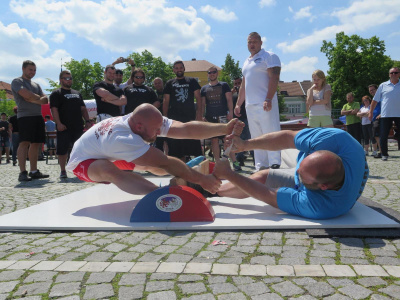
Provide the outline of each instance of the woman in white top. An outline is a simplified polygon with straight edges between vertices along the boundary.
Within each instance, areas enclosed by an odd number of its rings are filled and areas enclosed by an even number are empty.
[[[306,108],[309,115],[308,127],[333,127],[333,123],[331,115],[331,95],[332,93],[330,85],[326,83],[326,78],[324,72],[320,70],[315,70],[312,75],[313,84],[311,88],[307,92]]]
[[[361,99],[364,105],[359,111],[357,114],[358,117],[361,118],[362,129],[364,144],[365,155],[368,156],[369,144],[371,139],[373,150],[372,156],[375,156],[377,153],[377,143],[372,132],[372,124],[368,117],[370,109],[371,100],[369,96],[365,96]]]

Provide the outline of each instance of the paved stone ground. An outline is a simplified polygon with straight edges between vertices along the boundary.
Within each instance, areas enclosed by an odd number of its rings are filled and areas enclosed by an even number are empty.
[[[0,233],[0,299],[142,299],[190,299],[194,300],[227,299],[400,299],[400,237],[393,239],[369,238],[311,238],[303,231],[220,231],[216,232],[190,231],[160,231],[156,232],[100,232]],[[18,168],[3,162],[0,168],[0,215],[5,214],[92,186],[73,177],[66,180],[59,180],[59,169],[54,159],[49,165],[39,161],[39,168],[50,175],[49,179],[23,183],[17,182]],[[369,156],[370,177],[363,195],[381,204],[400,212],[400,151],[391,144],[387,163]],[[249,174],[254,170],[249,159],[242,173]],[[226,241],[226,245],[210,245],[213,240]]]

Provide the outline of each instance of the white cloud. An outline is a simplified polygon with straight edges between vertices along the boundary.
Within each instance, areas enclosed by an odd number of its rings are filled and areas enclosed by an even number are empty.
[[[290,61],[288,64],[282,63],[282,73],[286,72],[295,73],[307,74],[310,78],[312,73],[316,68],[315,66],[318,62],[318,57],[313,57],[303,56],[298,60],[294,61]]]
[[[294,18],[295,20],[305,18],[310,18],[312,15],[310,11],[312,7],[313,6],[307,6],[302,8],[298,11],[295,13]]]
[[[261,40],[263,43],[264,45],[266,43],[267,39],[264,35],[262,38],[261,36]]]
[[[260,0],[259,3],[259,5],[261,8],[270,6],[274,6],[276,4],[276,0]]]
[[[400,7],[397,1],[387,0],[375,1],[377,0],[361,0],[352,2],[348,8],[342,8],[335,11],[330,15],[339,19],[339,24],[315,30],[310,34],[300,38],[290,43],[288,42],[280,43],[276,46],[284,52],[298,52],[303,51],[313,46],[320,46],[323,40],[327,40],[334,39],[336,34],[343,31],[347,34],[352,34],[366,31],[371,28],[391,23],[397,19],[400,15]]]
[[[166,0],[111,0],[98,3],[93,0],[34,0],[29,2],[10,0],[10,6],[13,12],[26,19],[30,19],[47,27],[47,30],[57,33],[64,31],[73,33],[107,50],[116,52],[139,51],[146,49],[157,56],[161,56],[169,60],[177,56],[180,50],[192,50],[201,49],[207,52],[213,40],[210,34],[210,26],[202,19],[198,17],[195,9],[190,6],[185,9],[167,6]]]
[[[291,6],[288,7],[289,12],[292,12],[293,14],[293,10]]]
[[[229,22],[234,21],[238,19],[235,13],[234,12],[230,12],[224,9],[219,9],[215,7],[209,6],[211,5],[205,5],[207,6],[203,6],[200,8],[201,12],[208,15],[212,18],[218,21],[225,22]]]
[[[65,34],[63,33],[56,33],[56,35],[55,33],[51,39],[53,41],[56,43],[62,43],[65,39]]]
[[[71,55],[64,50],[57,50],[50,52],[48,44],[39,38],[35,38],[30,32],[24,28],[20,28],[19,25],[14,23],[6,26],[0,21],[0,39],[5,46],[0,48],[0,68],[2,71],[2,80],[9,83],[15,78],[21,76],[22,72],[22,62],[28,59],[34,61],[37,67],[37,73],[34,79],[34,81],[39,83],[43,88],[48,88],[48,82],[46,78],[57,79],[60,71],[60,60],[62,57],[64,62],[71,60]]]

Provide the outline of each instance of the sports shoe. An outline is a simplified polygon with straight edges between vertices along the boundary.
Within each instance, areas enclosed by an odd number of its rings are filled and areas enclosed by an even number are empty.
[[[370,155],[369,154],[369,152],[365,150],[364,149],[365,155],[366,156]]]
[[[31,172],[29,172],[29,176],[33,179],[37,179],[48,178],[49,176],[49,175],[41,173],[38,169],[37,171],[33,173]]]
[[[382,158],[382,157],[381,153],[377,153],[374,157],[375,158]]]
[[[279,169],[280,167],[280,165],[278,164],[274,164],[269,167],[272,169]]]
[[[388,156],[382,156],[381,160],[382,158],[382,161],[387,161],[388,160]]]
[[[18,181],[22,182],[25,181],[30,181],[33,179],[29,177],[28,176],[28,172],[26,171],[24,171],[20,173],[18,179]]]
[[[13,161],[13,166],[16,166],[17,162],[18,161]]]
[[[376,151],[372,151],[374,152],[370,155],[374,157],[377,155],[377,151],[375,150]]]
[[[66,171],[61,171],[60,176],[61,179],[66,178],[68,178]]]
[[[237,161],[236,161],[232,163],[235,171],[241,171],[242,169],[239,162]]]

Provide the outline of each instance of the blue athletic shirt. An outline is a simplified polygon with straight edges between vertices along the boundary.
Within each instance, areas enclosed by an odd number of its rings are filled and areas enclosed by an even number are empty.
[[[340,129],[330,128],[308,128],[300,131],[295,137],[295,146],[300,152],[297,159],[298,162],[296,168],[295,180],[296,188],[291,188],[283,187],[278,190],[277,197],[277,202],[278,206],[281,210],[291,214],[313,219],[324,219],[333,218],[347,213],[353,206],[362,193],[368,178],[369,171],[362,146],[352,137],[347,132]],[[319,150],[328,150],[338,155],[342,160],[345,171],[345,178],[343,186],[338,191],[334,190],[308,190],[299,181],[297,170],[302,160],[308,155]]]

